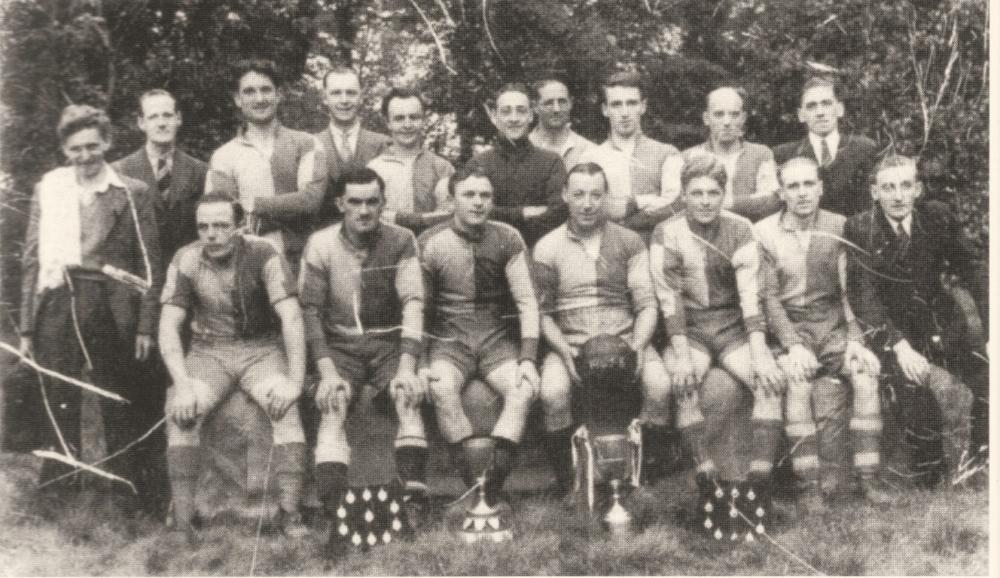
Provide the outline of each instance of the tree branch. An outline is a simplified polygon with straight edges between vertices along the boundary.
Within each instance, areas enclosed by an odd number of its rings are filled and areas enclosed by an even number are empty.
[[[436,46],[439,53],[439,57],[442,63],[452,76],[459,74],[448,62],[445,48],[441,39],[434,29],[432,23],[425,13],[420,7],[415,0],[409,0],[411,4],[423,20],[434,40]],[[454,24],[451,20],[446,10],[444,11],[450,24]],[[438,0],[440,5],[441,0]]]

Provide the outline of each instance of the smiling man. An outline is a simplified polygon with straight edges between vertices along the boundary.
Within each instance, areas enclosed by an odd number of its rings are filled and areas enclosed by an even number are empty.
[[[806,126],[807,136],[801,140],[783,144],[774,148],[775,160],[779,166],[794,157],[809,157],[817,162],[824,188],[821,208],[849,217],[869,208],[870,200],[864,192],[868,189],[868,179],[878,154],[878,147],[871,139],[859,134],[840,134],[839,124],[845,113],[843,102],[839,98],[837,85],[833,80],[822,77],[814,77],[807,80],[803,88],[797,119]]]
[[[221,191],[235,197],[245,207],[251,232],[269,239],[283,253],[293,272],[297,272],[303,246],[311,228],[312,218],[322,204],[327,182],[327,164],[324,148],[314,136],[284,127],[276,116],[281,99],[281,80],[274,63],[266,60],[243,60],[236,65],[232,79],[234,103],[241,113],[243,124],[236,137],[215,151],[211,157],[207,191]]]
[[[710,92],[706,98],[706,109],[703,114],[703,121],[709,132],[707,141],[684,151],[685,159],[701,153],[713,155],[726,167],[727,175],[726,197],[723,204],[724,208],[751,220],[756,221],[777,211],[780,205],[777,193],[780,187],[776,175],[776,167],[772,151],[766,146],[744,140],[744,127],[747,119],[744,94],[740,90],[730,87],[721,87]]]
[[[706,440],[718,436],[719,432],[706,432],[700,397],[717,397],[715,392],[701,392],[709,383],[704,377],[712,365],[720,365],[754,393],[751,459],[749,473],[741,472],[763,497],[769,490],[770,475],[781,428],[784,379],[765,341],[765,320],[760,308],[758,279],[759,249],[748,220],[722,209],[726,177],[725,167],[712,156],[700,155],[685,163],[681,178],[685,212],[657,226],[650,249],[651,271],[669,341],[663,355],[678,407],[677,424],[697,463],[697,480],[701,492],[710,490],[719,474],[715,462],[705,451]]]
[[[976,464],[985,463],[988,452],[989,380],[984,336],[974,335],[967,316],[942,284],[943,273],[954,274],[967,285],[976,305],[985,335],[989,336],[989,301],[987,271],[978,265],[961,224],[944,203],[932,201],[918,203],[923,191],[915,159],[893,154],[880,161],[874,171],[871,195],[877,206],[847,220],[844,237],[855,246],[849,252],[847,275],[849,301],[873,350],[883,353],[882,364],[888,374],[887,385],[894,390],[896,402],[887,408],[908,432],[904,442],[908,448],[907,464],[920,485],[934,486],[945,471],[940,404],[935,397],[952,385],[944,366],[957,374],[973,394],[968,457]]]
[[[649,256],[644,242],[638,234],[620,225],[607,221],[606,209],[607,185],[600,167],[592,163],[583,163],[571,168],[563,194],[569,210],[568,221],[541,239],[534,249],[533,255],[542,308],[542,333],[550,348],[543,363],[541,396],[546,433],[546,447],[555,473],[559,492],[569,491],[571,463],[570,440],[574,432],[574,422],[571,410],[571,389],[580,382],[577,366],[580,348],[591,338],[604,334],[623,338],[636,354],[643,390],[643,442],[645,451],[658,456],[668,454],[670,417],[670,381],[659,355],[650,343],[657,320],[656,301],[649,272]],[[657,462],[666,466],[666,459]]]
[[[351,456],[345,426],[349,410],[379,408],[383,413],[388,404],[371,404],[367,401],[378,398],[393,404],[398,422],[394,446],[397,474],[412,503],[425,504],[427,497],[426,478],[427,442],[420,410],[424,397],[424,386],[415,373],[423,342],[424,292],[416,242],[410,230],[380,220],[386,202],[384,181],[371,169],[363,168],[348,170],[338,182],[337,199],[344,220],[314,233],[307,244],[299,281],[310,352],[322,377],[312,396],[321,415],[315,451],[317,493],[326,514],[333,517],[346,486]],[[388,484],[394,479],[368,481]],[[388,452],[393,448],[376,448]]]
[[[386,202],[381,217],[387,221],[404,226],[418,233],[431,226],[449,218],[447,187],[448,178],[454,173],[454,168],[448,161],[423,146],[425,119],[424,103],[418,91],[394,87],[383,98],[382,110],[392,137],[392,144],[368,164],[384,181]]]
[[[577,165],[586,151],[596,145],[571,129],[571,114],[573,107],[573,100],[566,85],[560,80],[553,78],[547,78],[534,83],[534,110],[539,120],[538,125],[529,135],[529,139],[536,147],[559,154],[567,171]]]
[[[124,397],[128,404],[100,398],[107,451],[113,454],[144,433],[141,427],[148,416],[136,415],[134,401],[143,406],[146,385],[135,379],[135,363],[148,360],[153,351],[158,311],[156,304],[162,282],[157,226],[153,199],[143,182],[119,174],[104,159],[111,145],[111,122],[103,111],[87,105],[70,105],[63,110],[57,130],[62,152],[70,164],[47,172],[35,188],[23,252],[20,328],[22,353],[33,356],[41,366],[78,379],[86,366],[95,385]],[[45,377],[43,392],[47,395],[50,417],[40,398],[24,412],[25,428],[37,434],[40,448],[58,451],[65,447],[81,460],[81,391],[79,387]],[[149,497],[149,479],[137,476],[139,463],[135,455],[127,454],[101,467],[135,482],[142,498]],[[150,282],[143,294],[105,274],[111,267]],[[131,512],[138,504],[135,495],[123,485],[115,484],[116,504]],[[51,481],[70,470],[59,462],[47,460],[41,469],[41,482]],[[76,480],[75,476],[52,488],[68,489]]]
[[[537,148],[529,140],[528,133],[533,119],[529,89],[519,82],[503,86],[496,94],[493,106],[487,105],[487,111],[498,132],[495,146],[473,157],[467,165],[472,168],[479,167],[489,179],[493,190],[492,218],[516,227],[530,248],[543,235],[554,228],[565,219],[565,207],[561,195],[565,172],[562,160],[557,154]]]
[[[459,170],[448,182],[455,209],[452,220],[430,229],[420,237],[424,283],[429,305],[429,333],[434,336],[427,348],[430,367],[420,371],[427,379],[440,430],[456,457],[465,457],[460,469],[464,482],[471,487],[481,473],[476,464],[490,464],[485,489],[490,506],[500,502],[503,483],[512,468],[530,408],[540,387],[535,363],[539,336],[539,311],[528,263],[527,247],[515,228],[489,219],[493,203],[493,187],[484,170],[474,165]],[[477,437],[462,405],[461,393],[467,382],[477,375],[503,397],[503,409],[489,437]]]
[[[294,281],[284,257],[266,240],[241,234],[242,207],[224,194],[207,194],[200,199],[195,214],[200,239],[180,249],[171,261],[161,299],[162,309],[159,330],[162,355],[173,382],[167,393],[167,462],[173,497],[175,530],[185,533],[191,542],[197,539],[193,525],[196,514],[195,497],[201,462],[201,428],[207,416],[239,386],[266,412],[271,422],[273,471],[278,488],[281,526],[287,536],[299,539],[308,533],[299,513],[305,468],[305,441],[297,404],[303,385],[305,366],[305,346],[303,324]],[[192,336],[190,348],[185,352],[180,333],[188,319]]]

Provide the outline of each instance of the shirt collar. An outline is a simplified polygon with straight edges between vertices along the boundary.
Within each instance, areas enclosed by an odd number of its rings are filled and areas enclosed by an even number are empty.
[[[542,129],[540,123],[529,135],[529,140],[537,147],[558,152],[562,157],[568,151],[578,145],[581,137],[573,131],[571,125],[567,124],[562,130],[559,137],[557,138],[558,142],[553,141],[548,138],[548,133]]]
[[[713,142],[710,138],[704,142],[702,146],[704,150],[716,156],[722,156],[723,153],[719,152],[715,147]],[[738,138],[738,145],[735,154],[732,156],[739,156],[745,149],[744,145],[744,141],[742,138]]]
[[[912,212],[901,220],[896,220],[886,217],[886,218],[892,229],[894,234],[898,234],[900,225],[902,225],[903,229],[907,234],[912,236],[912,228],[913,214]]]
[[[511,140],[501,135],[497,137],[496,141],[498,150],[506,154],[523,154],[527,152],[533,147],[527,135],[515,140]]]
[[[418,154],[412,156],[399,154],[398,149],[395,144],[391,144],[379,155],[385,158],[382,160],[389,160],[395,162],[405,163],[409,160],[414,162],[426,153],[426,149],[422,148],[416,153]]]
[[[820,210],[817,210],[813,217],[811,222],[806,229],[800,229],[798,226],[798,220],[786,209],[782,209],[779,219],[780,228],[784,231],[789,232],[796,232],[806,230],[812,230],[816,228],[820,214]]]
[[[469,229],[464,229],[457,224],[457,219],[453,217],[450,222],[450,227],[459,237],[472,242],[481,242],[485,236],[486,226]]]
[[[237,138],[240,143],[249,146],[254,146],[247,137],[247,128],[245,124],[239,128]],[[272,132],[275,141],[276,143],[284,127],[280,122],[274,122]]]
[[[102,176],[99,181],[92,183],[87,186],[82,185],[76,180],[75,171],[72,174],[72,181],[82,196],[97,195],[103,194],[107,192],[112,185],[121,188],[125,188],[124,183],[119,175],[110,164],[105,163],[102,172]]]
[[[811,145],[818,161],[821,157],[822,145],[822,141],[825,140],[830,150],[831,157],[835,158],[839,147],[840,139],[839,131],[835,128],[832,132],[823,137],[810,132],[808,136]]]
[[[567,238],[573,241],[582,242],[592,239],[593,237],[584,238],[575,232],[570,225],[569,221],[567,221],[565,228]],[[606,221],[600,225],[600,226],[595,235],[597,237],[602,237],[606,228]]]
[[[381,236],[383,229],[381,221],[378,221],[371,237],[371,242],[368,244],[358,245],[347,235],[346,228],[341,222],[339,234],[346,247],[356,252],[369,250],[376,245]]]
[[[330,129],[333,133],[349,137],[350,138],[356,138],[360,131],[360,120],[357,118],[353,124],[345,129],[339,128],[334,122],[330,121]]]
[[[167,160],[167,166],[171,166],[175,150],[176,150],[173,145],[165,154],[161,154],[157,148],[152,143],[147,142],[144,148],[151,165],[156,169],[157,162],[160,158]]]

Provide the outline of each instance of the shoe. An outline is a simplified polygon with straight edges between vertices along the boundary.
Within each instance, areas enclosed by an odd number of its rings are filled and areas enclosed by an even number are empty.
[[[297,511],[293,512],[289,512],[281,510],[279,514],[279,525],[284,536],[289,539],[298,540],[305,538],[311,533],[303,521],[301,513]]]
[[[404,508],[410,530],[414,532],[419,530],[428,525],[428,514],[430,506],[429,498],[425,492],[415,491],[411,491],[405,498]]]

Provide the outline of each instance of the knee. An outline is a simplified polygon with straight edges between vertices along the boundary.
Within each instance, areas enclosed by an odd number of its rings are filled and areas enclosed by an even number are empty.
[[[450,371],[439,371],[436,372],[436,377],[428,381],[428,389],[434,405],[438,407],[460,405],[460,393],[461,387],[460,378],[454,373]]]
[[[700,395],[703,410],[707,412],[720,411],[738,405],[742,397],[742,386],[729,372],[721,368],[713,367],[708,370],[702,383]]]
[[[167,442],[169,447],[200,446],[200,436],[201,422],[200,420],[191,427],[183,428],[172,419],[168,417],[166,421],[166,428]]]
[[[532,388],[524,385],[517,384],[512,387],[504,388],[505,392],[503,395],[505,405],[511,404],[528,407],[535,401],[536,395]]]
[[[558,370],[553,370],[547,365],[541,376],[540,399],[545,407],[560,407],[569,405],[571,393],[571,385],[570,380],[564,371],[561,375]]]
[[[305,439],[300,417],[297,403],[293,403],[283,416],[277,420],[272,420],[272,437],[274,445],[279,445],[293,443],[304,443]]]

